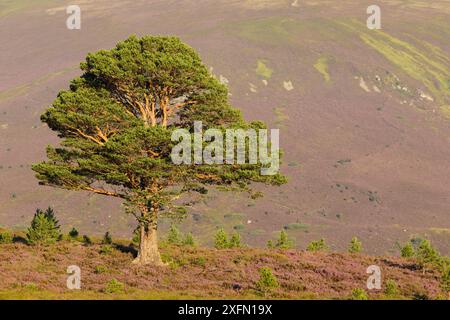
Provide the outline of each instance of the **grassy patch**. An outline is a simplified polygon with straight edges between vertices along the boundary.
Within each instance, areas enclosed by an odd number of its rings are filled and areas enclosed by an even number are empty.
[[[430,228],[430,231],[437,234],[442,235],[450,235],[450,228]]]
[[[273,109],[276,117],[275,123],[281,127],[285,124],[283,123],[289,119],[285,112],[285,108],[283,107],[277,107]]]
[[[74,67],[69,67],[62,70],[48,74],[38,78],[27,84],[23,85],[10,89],[0,92],[0,101],[2,101],[17,97],[25,94],[30,91],[33,87],[39,86],[57,77],[65,74],[78,68],[78,66]]]
[[[441,110],[445,117],[446,116],[448,118],[450,118],[450,105],[443,105],[442,107],[441,105]]]
[[[136,290],[133,292],[122,293],[124,292],[114,293],[103,293],[96,291],[81,291],[63,292],[63,293],[46,290],[33,290],[23,289],[21,290],[10,290],[0,291],[0,300],[79,300],[112,300],[110,299],[119,300],[127,300],[131,299],[142,300],[168,300],[189,299],[187,300],[196,299],[211,299],[210,297],[206,296],[193,295],[175,291],[143,290]],[[240,298],[236,296],[228,296],[227,299]],[[256,296],[249,296],[245,298],[259,298]]]
[[[230,27],[239,37],[249,41],[268,44],[281,44],[290,42],[292,36],[289,31],[289,27],[294,23],[292,19],[281,17],[272,17],[253,20],[248,20],[240,22]]]
[[[273,70],[266,65],[267,62],[263,60],[258,60],[257,63],[256,73],[260,76],[266,78],[266,79],[270,79],[273,73]]]
[[[347,27],[355,32],[358,32],[362,41],[375,50],[410,77],[422,83],[431,92],[438,103],[445,104],[450,98],[450,89],[448,86],[448,80],[450,72],[450,68],[448,65],[448,59],[445,54],[437,47],[428,44],[422,45],[423,49],[379,30],[368,32],[363,24],[353,21],[350,23],[344,23]]]
[[[273,16],[271,17],[259,18],[224,24],[222,28],[244,40],[259,44],[273,46],[298,46],[306,48],[308,40],[316,41],[318,40],[331,41],[344,41],[351,38],[351,33],[347,30],[334,19],[330,19],[321,17],[295,19],[291,17],[283,16]]]
[[[323,77],[326,83],[328,83],[332,80],[331,79],[329,72],[329,60],[327,57],[323,56],[319,58],[314,65],[314,67]]]
[[[298,222],[294,223],[291,223],[285,226],[284,229],[289,230],[308,230],[309,226],[309,225],[303,223],[299,223]]]

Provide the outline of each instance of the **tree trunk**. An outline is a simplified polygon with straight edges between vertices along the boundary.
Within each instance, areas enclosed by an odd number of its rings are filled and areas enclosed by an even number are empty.
[[[140,239],[139,252],[137,258],[132,262],[139,265],[147,265],[162,266],[166,265],[162,262],[158,247],[157,232],[157,228],[156,223],[145,226],[144,224],[141,224],[140,229]]]

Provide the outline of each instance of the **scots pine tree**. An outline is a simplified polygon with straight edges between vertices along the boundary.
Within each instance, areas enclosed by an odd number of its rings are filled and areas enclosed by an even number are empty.
[[[74,226],[70,232],[69,230],[69,237],[72,238],[76,238],[79,236],[79,232],[78,231]]]
[[[315,252],[320,251],[324,251],[328,249],[328,246],[323,238],[319,240],[310,242],[306,250],[308,251]]]
[[[188,246],[195,247],[196,245],[195,239],[194,238],[192,234],[193,233],[187,233],[184,238],[183,241],[183,245]]]
[[[242,247],[240,234],[238,232],[234,232],[231,236],[229,243],[229,247],[232,248],[240,248]]]
[[[362,250],[362,244],[357,237],[353,237],[349,245],[348,252],[351,253],[360,253]]]
[[[138,37],[132,36],[112,49],[89,54],[81,66],[83,74],[71,82],[70,88],[59,93],[52,106],[40,117],[62,140],[58,147],[48,146],[47,151],[48,161],[34,165],[33,169],[41,184],[70,190],[90,192],[105,196],[122,199],[129,213],[134,215],[138,224],[140,237],[139,253],[135,263],[162,265],[157,239],[158,217],[162,214],[178,218],[184,216],[186,209],[174,201],[187,192],[205,193],[210,186],[225,186],[233,190],[249,191],[251,181],[277,185],[285,183],[285,177],[279,174],[265,176],[260,174],[261,164],[218,164],[176,165],[172,162],[171,153],[174,143],[171,138],[173,131],[180,128],[188,129],[192,134],[194,121],[202,121],[204,129],[213,128],[223,131],[227,128],[264,128],[264,124],[258,121],[249,123],[244,120],[240,111],[229,104],[227,88],[211,75],[194,49],[183,43],[177,37],[152,36]]]
[[[171,244],[180,245],[182,242],[183,235],[182,234],[176,225],[172,224],[170,227],[167,237],[167,242]]]
[[[112,237],[109,231],[107,231],[104,235],[102,241],[103,244],[108,245],[112,244],[113,242]]]
[[[60,227],[54,213],[53,209],[50,206],[45,212],[38,208],[32,220],[30,228],[28,228],[27,237],[28,243],[33,244],[50,244],[55,242],[59,239],[60,235]]]
[[[415,254],[415,249],[412,243],[411,242],[407,242],[401,249],[401,256],[405,258],[410,258],[414,256]]]
[[[293,248],[294,244],[293,242],[289,237],[286,231],[282,230],[280,233],[279,238],[276,243],[275,246],[275,248],[285,249],[289,249]]]
[[[217,249],[224,249],[229,248],[230,243],[229,242],[228,236],[224,229],[222,228],[221,228],[216,232],[214,242],[214,247]]]

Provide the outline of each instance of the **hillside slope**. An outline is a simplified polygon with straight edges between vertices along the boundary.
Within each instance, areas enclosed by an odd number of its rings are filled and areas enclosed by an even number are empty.
[[[289,183],[281,188],[263,188],[265,197],[256,201],[237,194],[211,192],[189,209],[189,215],[181,228],[193,232],[203,245],[208,245],[217,227],[239,230],[246,242],[261,247],[281,229],[288,229],[300,249],[312,240],[323,237],[338,250],[343,250],[354,235],[362,239],[369,253],[381,255],[394,253],[397,244],[417,236],[430,238],[443,253],[450,253],[450,188],[449,177],[450,141],[449,111],[450,101],[450,0],[415,1],[377,0],[382,10],[382,31],[372,31],[365,28],[367,1],[222,0],[218,1],[199,0],[162,1],[80,0],[83,20],[81,31],[68,31],[65,26],[65,6],[72,2],[64,0],[35,0],[31,1],[1,1],[0,6],[0,37],[5,44],[0,54],[0,224],[20,229],[28,225],[36,208],[54,206],[62,223],[69,229],[73,226],[90,234],[102,234],[108,230],[118,236],[129,237],[135,226],[133,218],[125,215],[119,201],[38,186],[29,165],[45,159],[45,145],[59,142],[54,133],[40,123],[39,117],[61,90],[67,88],[70,79],[80,74],[78,66],[88,52],[111,47],[131,34],[173,34],[194,47],[216,75],[229,85],[233,105],[241,109],[248,120],[264,119],[272,128],[280,128],[281,144],[285,154],[282,170],[289,178]],[[163,230],[169,224],[163,221]]]
[[[117,244],[107,250],[100,244],[85,246],[78,242],[63,241],[51,246],[39,248],[18,243],[0,246],[0,299],[182,299],[350,299],[355,288],[366,290],[370,299],[445,299],[447,295],[440,287],[439,273],[431,268],[423,272],[414,261],[392,257],[372,257],[360,254],[345,254],[288,250],[236,249],[220,250],[171,246],[163,246],[162,253],[168,267],[137,267],[131,264],[133,257],[133,249],[127,245]],[[258,289],[259,271],[263,267],[269,267],[277,280],[279,286],[264,292]],[[66,288],[66,268],[71,265],[79,266],[81,270],[81,291],[71,291]],[[365,272],[371,264],[381,267],[382,289],[369,291],[365,286],[369,275]],[[386,294],[386,286],[388,280],[397,286],[397,292]]]

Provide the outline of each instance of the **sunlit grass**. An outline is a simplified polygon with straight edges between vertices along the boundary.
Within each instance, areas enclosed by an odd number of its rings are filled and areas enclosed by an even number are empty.
[[[432,93],[435,99],[439,104],[443,104],[450,99],[450,88],[448,84],[450,72],[450,68],[448,64],[448,57],[443,53],[441,49],[428,43],[423,44],[425,50],[393,36],[381,30],[371,30],[370,33],[364,25],[354,20],[350,23],[342,23],[355,32],[358,32],[360,37],[363,42],[375,50],[393,64],[399,68],[410,77],[423,83],[426,88]]]
[[[267,66],[263,60],[258,60],[257,63],[256,73],[261,76],[267,79],[270,79],[273,73],[273,70]]]
[[[14,13],[19,12],[25,9],[29,8],[33,6],[50,3],[55,2],[54,0],[4,0],[0,0],[0,17],[1,17]]]
[[[329,72],[328,61],[329,61],[327,57],[322,56],[322,57],[319,58],[314,65],[314,67],[323,77],[325,81],[325,82],[329,83],[331,80],[331,78]]]

